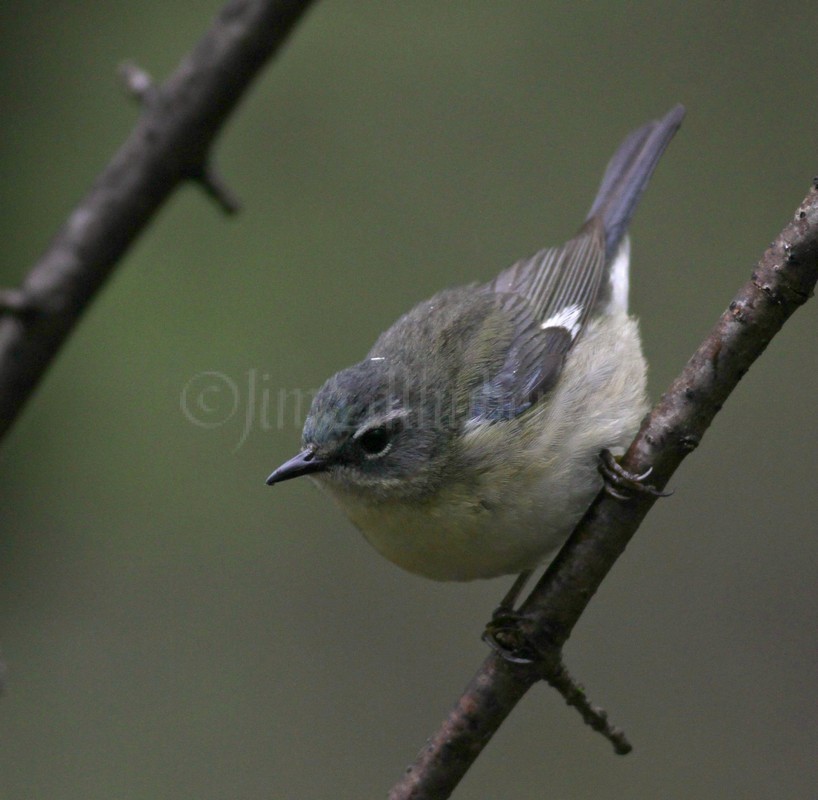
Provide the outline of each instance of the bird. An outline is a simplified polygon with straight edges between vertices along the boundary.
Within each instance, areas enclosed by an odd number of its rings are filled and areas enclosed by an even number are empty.
[[[628,311],[630,244],[627,229],[642,193],[686,112],[679,104],[661,118],[644,124],[626,137],[609,162],[588,215],[573,239],[518,261],[488,282],[446,289],[414,307],[380,335],[364,359],[330,377],[315,396],[303,426],[301,451],[266,478],[269,486],[306,474],[330,495],[378,553],[407,571],[440,581],[467,581],[516,573],[524,577],[547,560],[566,539],[604,483],[598,469],[600,454],[623,453],[648,409],[645,363],[637,321]]]

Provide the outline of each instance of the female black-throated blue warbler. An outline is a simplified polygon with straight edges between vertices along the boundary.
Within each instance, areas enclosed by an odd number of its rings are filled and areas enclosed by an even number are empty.
[[[271,485],[307,473],[325,487],[379,553],[409,571],[440,580],[466,580],[530,571],[563,542],[603,483],[596,467],[601,450],[620,450],[630,442],[647,407],[646,372],[636,321],[627,314],[629,246],[626,230],[644,188],[685,113],[679,105],[662,118],[631,132],[611,159],[587,219],[576,236],[561,247],[545,249],[514,264],[489,283],[445,290],[415,307],[380,336],[364,360],[332,376],[316,396],[303,429],[303,451],[274,471],[266,482]]]

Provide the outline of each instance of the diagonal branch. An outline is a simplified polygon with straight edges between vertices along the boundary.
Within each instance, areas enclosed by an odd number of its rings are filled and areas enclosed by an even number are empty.
[[[229,0],[201,40],[167,81],[159,87],[147,86],[140,96],[144,109],[132,133],[107,165],[18,289],[0,292],[0,438],[9,429],[51,361],[119,259],[173,190],[184,180],[197,180],[227,210],[234,210],[237,203],[208,162],[209,152],[217,133],[265,62],[277,51],[312,0]]]
[[[494,652],[488,656],[444,722],[389,794],[390,800],[446,799],[523,694],[551,667],[561,668],[561,649],[596,590],[652,506],[657,496],[641,493],[623,503],[602,491],[521,608],[521,630],[527,642],[545,657],[540,663],[512,664]],[[741,288],[706,339],[648,417],[625,456],[621,466],[636,475],[651,469],[651,482],[661,490],[687,454],[696,447],[727,397],[792,313],[812,295],[818,276],[818,180],[786,227],[761,258],[749,282]]]

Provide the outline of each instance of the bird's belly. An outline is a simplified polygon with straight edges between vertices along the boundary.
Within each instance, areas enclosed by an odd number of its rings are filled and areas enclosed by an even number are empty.
[[[598,483],[570,492],[554,491],[546,476],[531,475],[524,481],[519,481],[514,488],[484,490],[461,487],[450,488],[421,503],[392,501],[375,504],[360,501],[356,496],[333,492],[335,499],[366,538],[383,556],[404,569],[437,580],[465,581],[521,572],[538,566],[562,544],[597,491]]]

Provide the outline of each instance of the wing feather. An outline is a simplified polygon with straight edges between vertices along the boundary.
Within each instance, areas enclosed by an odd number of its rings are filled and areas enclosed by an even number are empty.
[[[528,258],[520,260],[499,275],[487,286],[493,292],[518,294],[526,298],[531,305],[534,316],[542,323],[570,306],[580,308],[578,334],[594,305],[605,271],[605,251],[604,232],[599,218],[592,218],[583,226],[578,235],[561,246],[542,250]]]
[[[575,237],[560,247],[544,249],[512,265],[483,288],[497,297],[497,311],[512,330],[511,340],[504,360],[495,374],[479,386],[474,396],[472,422],[509,419],[525,411],[555,385],[561,373],[566,355],[583,330],[591,313],[597,306],[626,308],[627,274],[614,275],[615,287],[609,279],[609,266],[617,260],[627,227],[642,193],[661,156],[683,119],[685,109],[678,105],[661,119],[648,123],[627,136],[609,163],[586,222]]]

